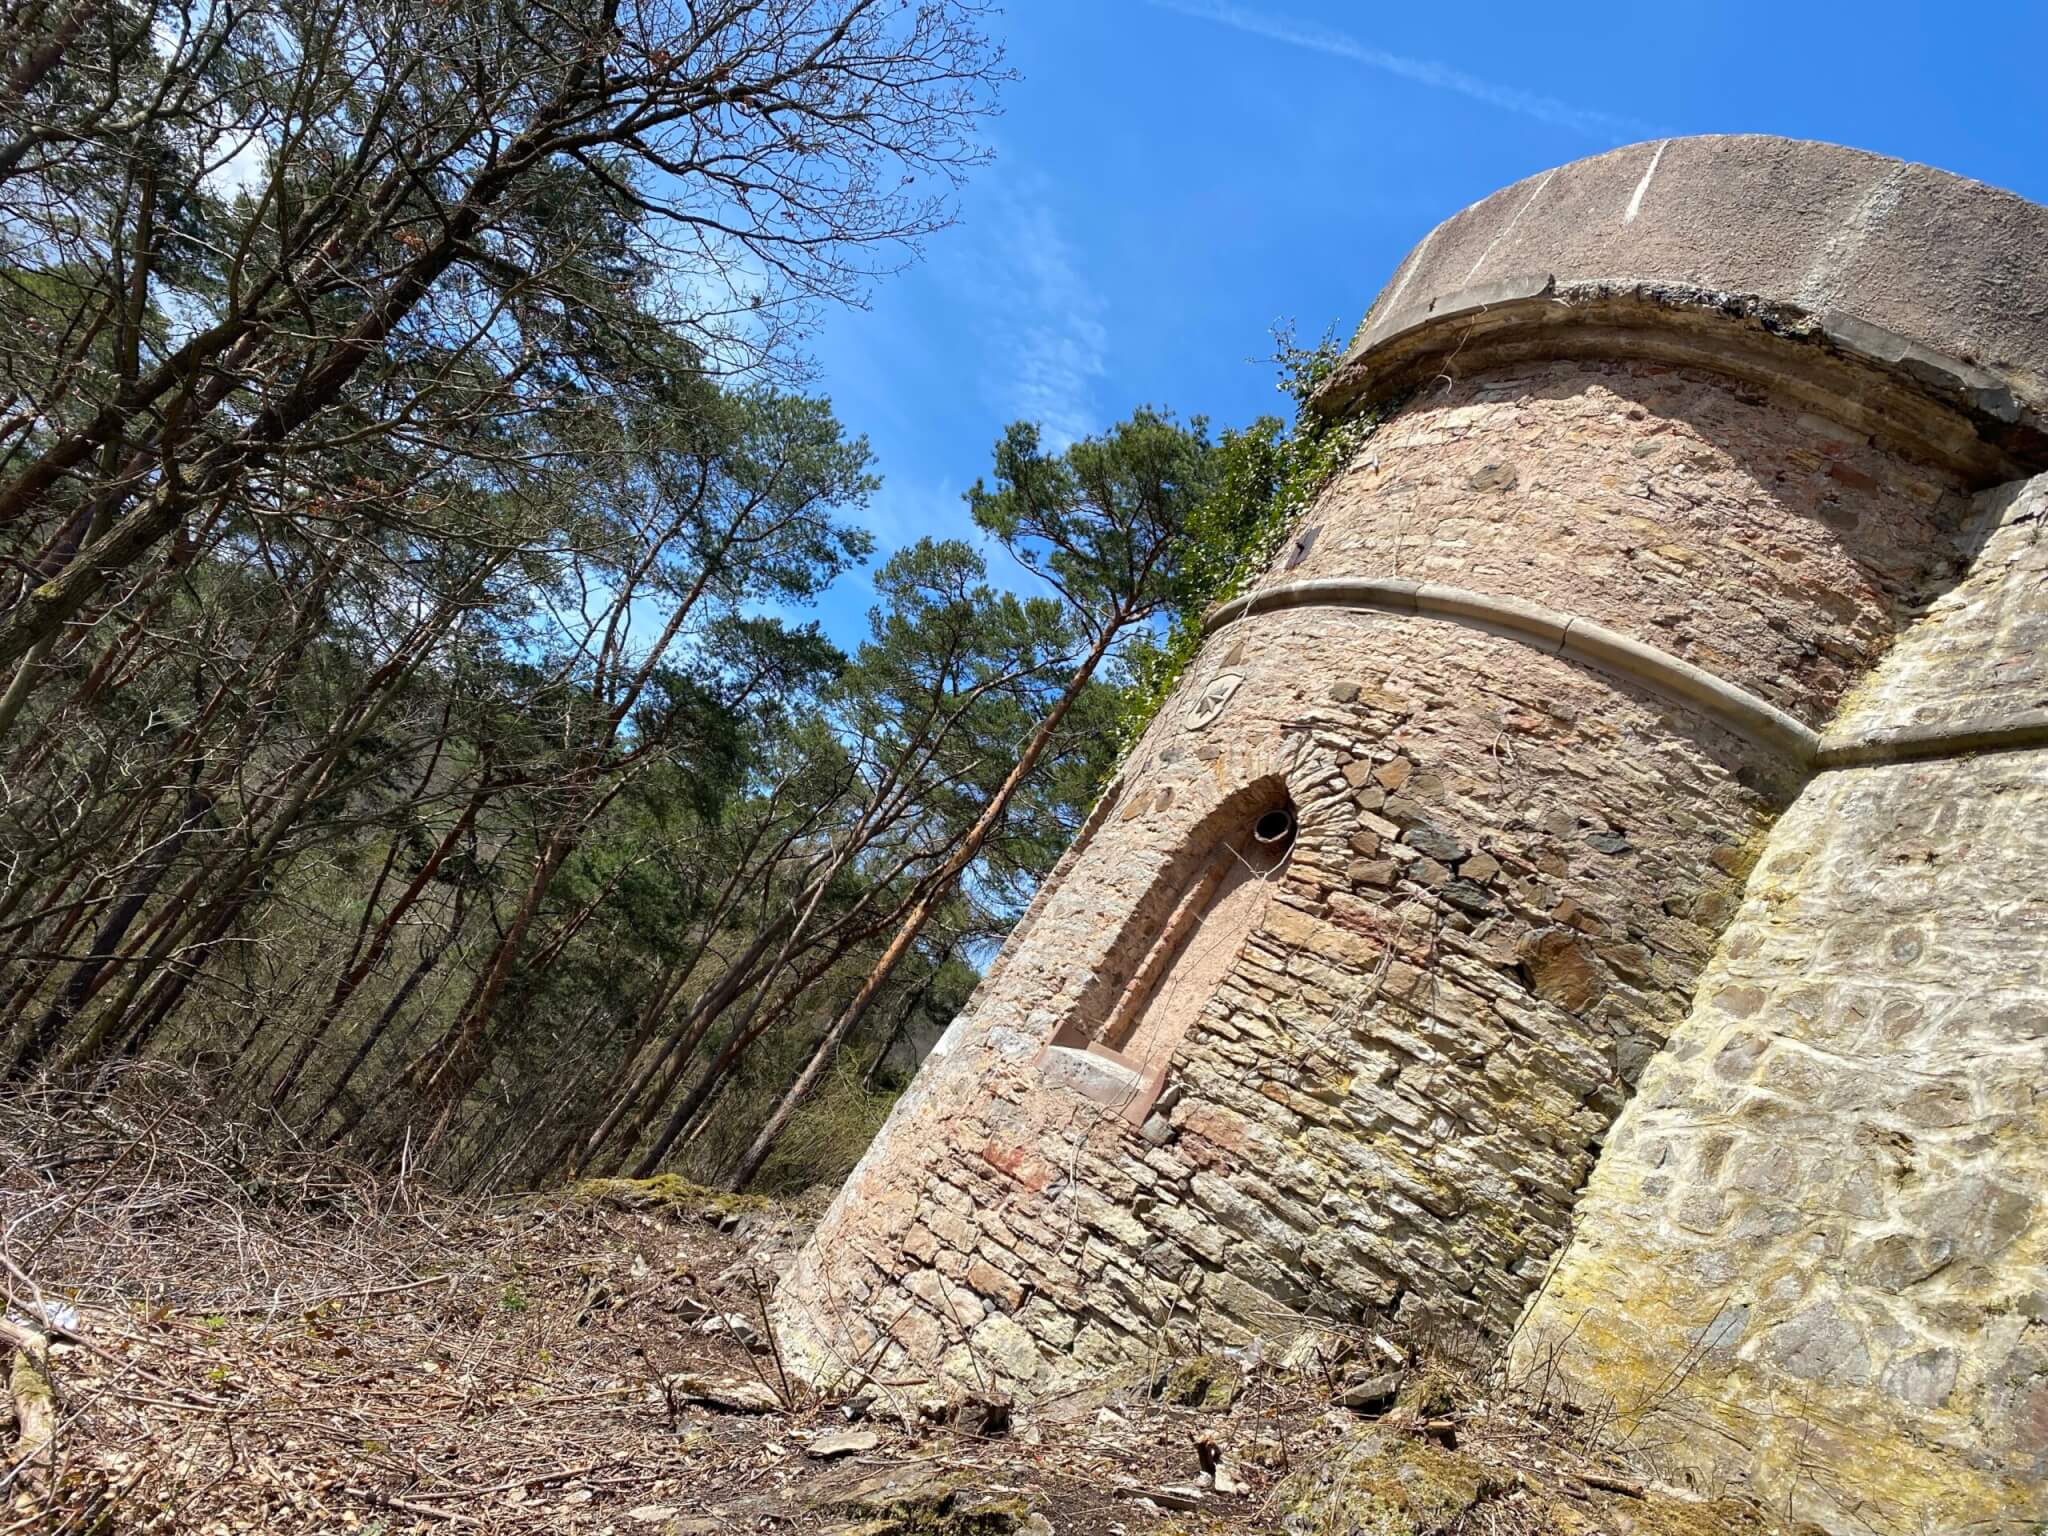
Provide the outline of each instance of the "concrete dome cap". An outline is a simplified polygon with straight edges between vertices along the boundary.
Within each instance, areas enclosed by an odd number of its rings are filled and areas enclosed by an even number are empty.
[[[1472,205],[1433,229],[1396,269],[1316,405],[1336,413],[1483,367],[1560,356],[1646,356],[1729,371],[1847,407],[1833,411],[1988,480],[2048,463],[2048,206],[1946,172],[1834,145],[1753,134],[1665,139],[1629,146],[1530,177]]]

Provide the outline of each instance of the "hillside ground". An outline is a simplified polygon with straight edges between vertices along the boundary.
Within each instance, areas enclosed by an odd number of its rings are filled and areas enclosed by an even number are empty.
[[[139,1079],[110,1097],[24,1096],[0,1105],[0,1245],[16,1364],[30,1323],[48,1323],[57,1434],[43,1455],[23,1461],[15,1412],[0,1409],[0,1536],[244,1533],[609,1533],[840,1532],[865,1536],[1138,1536],[1287,1530],[1305,1536],[1767,1530],[1754,1511],[1657,1498],[1589,1417],[1487,1398],[1386,1339],[1325,1335],[1281,1363],[1196,1357],[1006,1415],[1000,1403],[927,1384],[829,1402],[784,1379],[762,1318],[769,1287],[816,1208],[713,1196],[677,1182],[609,1185],[492,1204],[451,1204],[402,1177],[378,1178],[218,1117],[183,1085]]]

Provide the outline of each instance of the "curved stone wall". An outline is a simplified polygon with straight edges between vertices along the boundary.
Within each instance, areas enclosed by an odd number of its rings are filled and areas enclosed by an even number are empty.
[[[1583,1393],[1621,1399],[1650,1381],[1692,1381],[1727,1443],[1668,1435],[1673,1468],[1749,1484],[1845,1529],[1948,1529],[1873,1522],[1879,1504],[1812,1494],[1809,1462],[1840,1480],[1863,1451],[1890,1457],[1903,1507],[1977,1516],[2039,1483],[2048,1398],[2035,1292],[2042,1124],[2031,1093],[2041,931],[2024,885],[2048,872],[2025,754],[2048,725],[2033,649],[2043,584],[2008,542],[1980,548],[1969,497],[2048,453],[2038,422],[2048,321],[2032,311],[2000,329],[2016,263],[2040,283],[2048,215],[2003,193],[1824,146],[1722,139],[1606,155],[1480,204],[1433,233],[1397,275],[1322,404],[1385,417],[1242,605],[1221,611],[1196,663],[820,1225],[777,1295],[784,1344],[810,1375],[1043,1392],[1074,1376],[1194,1347],[1282,1337],[1309,1318],[1437,1321],[1542,1361]],[[1296,810],[1293,848],[1211,909],[1206,869],[1265,806]],[[1815,1000],[1918,968],[1925,1011],[1875,1016]],[[1119,1023],[1159,974],[1190,989],[1158,1030]],[[1976,918],[1943,929],[1976,867],[2016,935]],[[1969,1001],[1971,955],[2015,968],[1988,1013]],[[1488,298],[1470,285],[1511,260],[1543,274]],[[1805,1439],[1760,1433],[1755,1393]],[[1955,861],[1935,875],[1897,852],[1903,842]],[[1333,590],[1370,599],[1351,607],[1303,605]],[[1892,753],[1927,761],[1837,768]]]
[[[829,1215],[784,1296],[785,1310],[897,1319],[893,1345],[861,1324],[830,1347],[907,1380],[931,1366],[1040,1389],[1062,1373],[1156,1350],[1285,1331],[1293,1314],[1354,1318],[1367,1309],[1460,1320],[1502,1338],[1565,1230],[1574,1196],[1637,1075],[1678,1021],[1769,819],[1794,792],[1806,766],[1612,672],[1438,619],[1298,610],[1252,615],[1212,635],[1188,683],[1135,752],[1110,812],[1067,862]],[[1648,365],[1570,363],[1463,384],[1407,406],[1324,496],[1269,580],[1344,574],[1438,579],[1583,615],[1656,643],[1815,723],[1891,639],[1896,614],[1956,573],[1945,529],[1965,507],[1950,480],[1698,373]],[[1301,838],[1255,930],[1170,1062],[1132,1062],[1133,1084],[1070,1049],[1106,1023],[1127,930],[1160,920],[1183,878],[1165,871],[1213,841],[1217,810],[1277,777],[1301,811]]]

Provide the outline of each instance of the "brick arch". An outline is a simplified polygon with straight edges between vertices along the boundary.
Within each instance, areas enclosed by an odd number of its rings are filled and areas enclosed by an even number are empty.
[[[1062,1035],[1077,1029],[1092,1035],[1091,1023],[1107,1022],[1151,939],[1171,919],[1176,902],[1212,859],[1221,843],[1265,810],[1282,805],[1300,811],[1286,772],[1267,750],[1240,760],[1217,759],[1228,775],[1210,804],[1155,869],[1145,887],[1127,907],[1100,965],[1059,1024]],[[1134,786],[1133,794],[1148,792]]]

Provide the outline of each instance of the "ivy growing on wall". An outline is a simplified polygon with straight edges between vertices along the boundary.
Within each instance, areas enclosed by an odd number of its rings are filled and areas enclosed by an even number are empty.
[[[1349,461],[1378,424],[1378,413],[1328,421],[1309,408],[1309,399],[1340,362],[1342,350],[1333,331],[1309,347],[1296,344],[1289,330],[1276,335],[1280,390],[1292,403],[1292,424],[1270,414],[1239,430],[1225,432],[1212,449],[1213,488],[1188,517],[1168,622],[1162,637],[1146,637],[1128,653],[1129,675],[1120,713],[1121,749],[1128,754],[1199,651],[1205,616],[1218,604],[1235,596],[1268,567],[1324,488]]]

